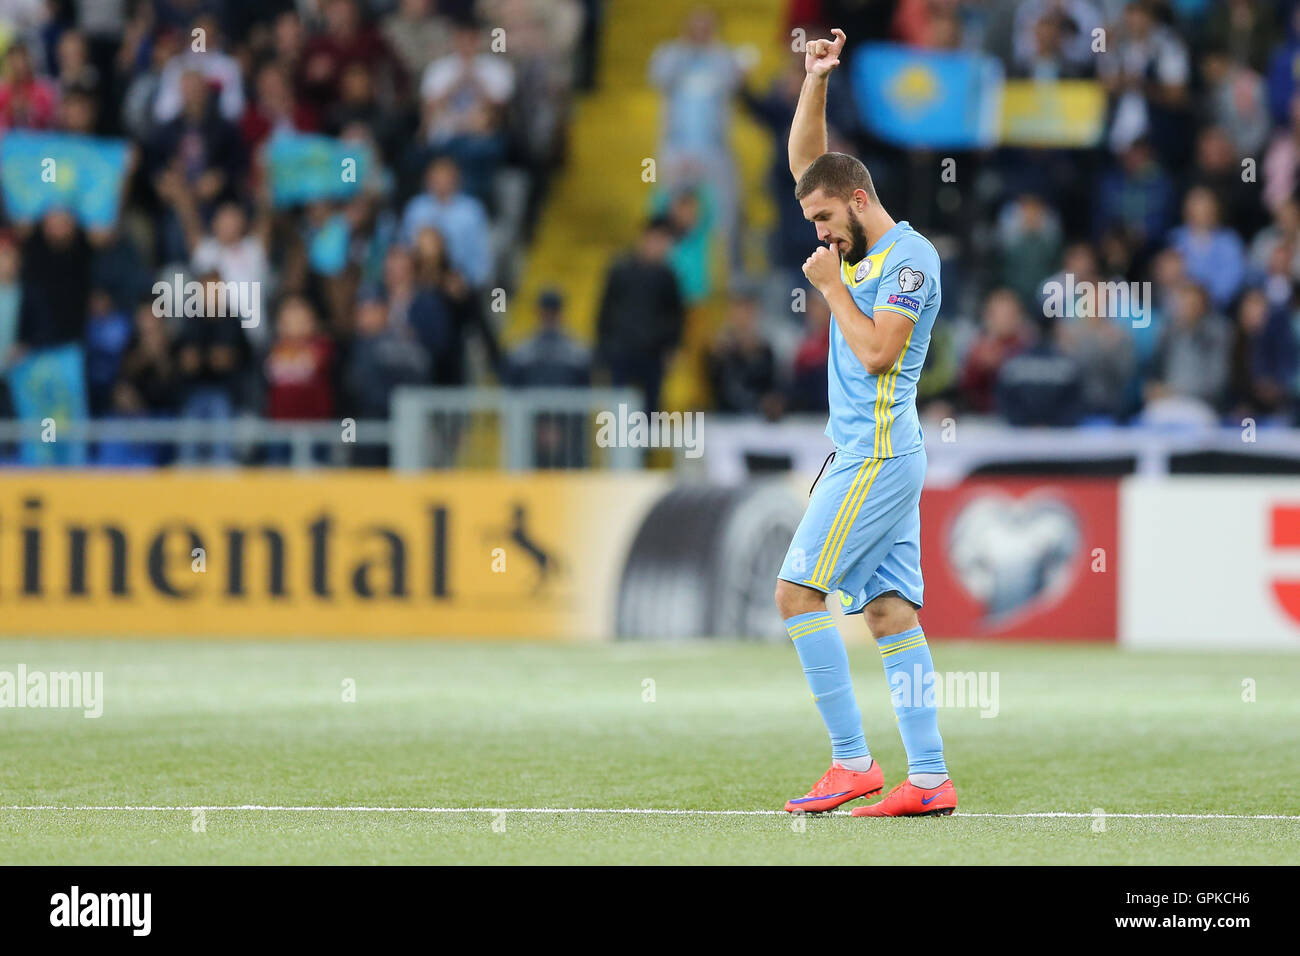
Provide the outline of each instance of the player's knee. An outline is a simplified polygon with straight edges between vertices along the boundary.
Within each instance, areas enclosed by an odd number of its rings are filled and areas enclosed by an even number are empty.
[[[825,610],[825,595],[819,591],[781,579],[776,583],[775,600],[780,616],[785,619],[808,613]]]
[[[864,609],[864,616],[868,627],[874,638],[878,639],[913,629],[919,626],[916,609],[910,602],[893,595],[885,595],[871,602]]]

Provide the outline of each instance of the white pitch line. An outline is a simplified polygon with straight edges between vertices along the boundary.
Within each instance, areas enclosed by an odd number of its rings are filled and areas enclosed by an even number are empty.
[[[195,805],[173,806],[151,805],[16,805],[0,806],[0,811],[151,812],[178,812],[200,810],[207,812],[234,811],[291,812],[396,813],[454,814],[466,813],[493,814],[509,813],[541,815],[574,814],[609,815],[770,816],[789,815],[783,810],[702,810],[646,808],[561,808],[329,806],[248,805]],[[1132,813],[1113,812],[1097,813],[1053,811],[1017,813],[993,813],[957,811],[952,816],[1005,819],[1061,818],[1078,819],[1104,818],[1198,820],[1277,820],[1300,821],[1300,815],[1252,814]],[[846,811],[834,811],[822,816],[849,816]]]

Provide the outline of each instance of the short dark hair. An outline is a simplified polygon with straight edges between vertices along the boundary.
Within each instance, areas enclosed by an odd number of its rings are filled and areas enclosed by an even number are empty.
[[[821,189],[830,197],[847,201],[858,188],[864,190],[872,201],[878,202],[871,176],[865,165],[855,157],[840,152],[827,152],[820,156],[809,165],[797,182],[795,190],[795,197],[801,200],[817,189]]]

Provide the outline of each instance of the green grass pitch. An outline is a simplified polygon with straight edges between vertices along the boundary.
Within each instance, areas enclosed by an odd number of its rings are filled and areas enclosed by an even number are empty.
[[[939,670],[997,672],[999,714],[983,719],[977,709],[943,709],[939,718],[961,807],[953,817],[875,821],[840,814],[796,820],[780,813],[706,814],[697,811],[771,811],[808,788],[828,764],[825,735],[791,646],[720,643],[560,646],[472,643],[94,641],[0,640],[0,671],[103,671],[104,716],[88,720],[77,710],[0,709],[0,862],[17,864],[419,863],[1086,864],[1294,863],[1300,859],[1300,819],[1243,819],[1250,815],[1299,816],[1300,655],[1128,653],[1110,647],[934,642]],[[905,763],[877,654],[863,645],[850,651],[869,741],[891,787],[903,777]],[[682,814],[376,811],[344,808],[675,809]],[[206,809],[246,805],[324,808],[310,810]],[[1168,818],[1157,814],[1232,814],[1236,819]],[[978,816],[1075,812],[1083,817]],[[344,681],[355,681],[356,702],[344,702]],[[1255,702],[1242,701],[1245,680],[1254,681]],[[1093,817],[1094,809],[1150,817]]]

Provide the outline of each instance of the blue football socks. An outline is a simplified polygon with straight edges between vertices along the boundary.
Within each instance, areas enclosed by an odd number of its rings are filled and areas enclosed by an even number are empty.
[[[833,761],[841,763],[849,769],[869,769],[871,760],[862,725],[861,715],[854,695],[847,651],[829,612],[819,611],[794,616],[784,622],[799,657],[815,702],[831,738]]]

